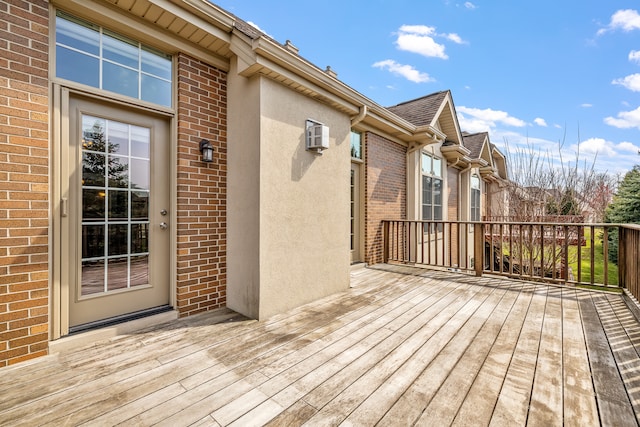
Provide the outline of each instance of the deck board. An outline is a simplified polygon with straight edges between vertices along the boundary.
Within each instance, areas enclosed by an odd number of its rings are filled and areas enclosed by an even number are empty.
[[[520,331],[512,358],[509,362],[507,372],[498,396],[489,424],[497,426],[508,425],[526,425],[529,406],[537,362],[537,356],[539,351],[541,334],[544,317],[543,313],[546,305],[548,287],[538,286],[532,289],[532,300],[529,306],[524,323],[517,325]]]
[[[523,292],[521,288],[514,287],[510,293],[517,294],[517,298],[492,347],[475,376],[473,383],[465,395],[457,396],[457,399],[463,399],[451,424],[465,426],[475,422],[481,425],[487,425],[491,419],[497,399],[503,384],[509,364],[513,356],[520,332],[532,299],[533,292]]]
[[[165,425],[169,426],[350,425],[604,425],[637,426],[640,415],[640,325],[619,294],[429,270],[403,266],[381,265],[352,271],[351,289],[257,323],[225,309],[189,317],[28,363],[0,369],[0,425]]]

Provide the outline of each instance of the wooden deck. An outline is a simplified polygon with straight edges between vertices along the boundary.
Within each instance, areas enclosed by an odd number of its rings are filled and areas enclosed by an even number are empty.
[[[169,426],[266,425],[360,425],[364,426],[451,425],[579,425],[637,426],[640,413],[640,326],[619,295],[483,277],[391,266],[353,270],[352,289],[259,323],[225,310],[191,317],[71,352],[51,355],[32,362],[0,369],[0,425],[164,425]]]

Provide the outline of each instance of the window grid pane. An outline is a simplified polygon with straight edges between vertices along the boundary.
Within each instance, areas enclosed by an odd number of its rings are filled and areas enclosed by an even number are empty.
[[[59,11],[56,18],[56,76],[90,86],[170,107],[172,103],[172,65],[171,57],[139,43]]]
[[[82,283],[81,294],[86,295],[130,288],[148,283],[150,166],[149,147],[151,134],[149,129],[111,120],[84,115],[82,119],[82,190],[83,194],[82,209]],[[138,148],[132,150],[134,143]]]
[[[442,169],[442,160],[426,153],[422,153],[421,158],[422,180],[422,220],[428,221],[432,220],[440,222],[443,218],[443,211],[442,207],[443,201],[443,190]]]

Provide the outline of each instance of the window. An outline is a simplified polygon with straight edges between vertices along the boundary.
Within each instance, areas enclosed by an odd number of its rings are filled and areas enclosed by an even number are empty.
[[[422,220],[428,221],[429,220],[440,221],[443,219],[442,212],[443,188],[443,181],[442,160],[429,154],[422,153]]]
[[[480,185],[480,178],[475,174],[471,176],[471,185],[470,198],[471,196],[470,205],[470,221],[481,221],[480,214],[480,200],[481,196]]]
[[[357,132],[351,131],[351,136],[350,140],[351,148],[351,157],[357,159],[362,159],[362,134]]]
[[[171,106],[172,68],[171,57],[130,39],[64,13],[58,12],[56,20],[56,76],[79,83],[165,106]]]

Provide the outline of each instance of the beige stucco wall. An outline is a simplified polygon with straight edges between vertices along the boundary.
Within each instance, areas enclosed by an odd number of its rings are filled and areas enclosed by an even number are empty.
[[[260,276],[261,280],[260,319],[336,292],[347,289],[349,285],[350,180],[350,122],[349,117],[280,85],[270,80],[263,79],[261,89],[262,124],[261,129],[261,209]],[[330,134],[330,147],[320,155],[306,150],[304,126],[307,119],[314,119],[328,126]]]
[[[236,75],[232,68],[229,79],[229,170],[228,221],[229,231],[228,260],[228,307],[253,318],[263,319],[349,287],[349,233],[350,207],[349,176],[350,172],[349,117],[266,78],[254,77],[248,81]],[[304,127],[308,118],[324,123],[330,130],[330,148],[321,155],[306,151]]]
[[[260,258],[259,254],[260,218],[260,88],[258,79],[249,80],[237,75],[233,60],[228,77],[228,93],[227,214],[227,307],[253,318],[257,318],[259,311],[260,283]]]

